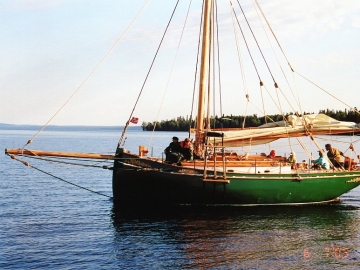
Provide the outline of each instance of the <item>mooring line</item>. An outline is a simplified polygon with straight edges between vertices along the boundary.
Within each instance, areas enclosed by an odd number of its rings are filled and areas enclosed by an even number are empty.
[[[101,168],[104,169],[111,169],[111,167],[109,167],[106,165],[97,165],[91,164],[77,163],[69,162],[59,159],[45,158],[38,156],[29,156],[31,155],[25,157],[30,158],[31,158],[39,160],[44,161],[51,163],[59,163],[67,165],[71,165],[81,167]],[[68,160],[79,160],[78,158],[74,159],[68,158],[65,159]],[[102,163],[106,162],[109,160],[107,160],[99,162]],[[81,161],[89,161],[85,159]]]

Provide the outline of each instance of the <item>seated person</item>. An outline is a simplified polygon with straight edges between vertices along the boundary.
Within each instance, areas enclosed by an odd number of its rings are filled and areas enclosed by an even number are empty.
[[[306,161],[307,160],[303,160],[301,166],[302,164],[302,168],[304,169],[308,169],[309,167]]]
[[[271,150],[269,154],[269,155],[266,156],[269,158],[273,158],[277,155],[276,154],[275,150]]]
[[[356,169],[357,165],[357,162],[353,161],[355,160],[349,157],[346,157],[344,161],[344,168],[348,170],[351,170]]]
[[[296,163],[298,164],[297,168],[300,169],[308,169],[308,165],[306,161],[307,160],[302,160],[302,163]]]
[[[174,137],[173,136],[172,141],[169,145],[164,151],[166,158],[165,162],[168,163],[178,163],[182,158],[181,150],[182,151],[179,141],[178,137]]]
[[[239,156],[239,160],[248,160],[249,156],[249,153],[247,152]]]
[[[298,168],[296,166],[296,160],[295,153],[293,152],[291,152],[290,155],[287,160],[288,161],[286,162],[291,164],[291,168],[294,169]]]
[[[189,138],[185,138],[185,140],[180,142],[181,152],[185,160],[193,160],[193,147],[192,143]]]
[[[330,167],[329,163],[326,157],[323,156],[324,151],[323,149],[318,151],[319,155],[319,158],[315,160],[312,160],[313,165],[312,168],[315,169],[329,169]]]

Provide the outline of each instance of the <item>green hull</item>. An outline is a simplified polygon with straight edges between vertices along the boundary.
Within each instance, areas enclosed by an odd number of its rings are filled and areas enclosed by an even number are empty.
[[[129,156],[124,156],[126,163],[115,161],[113,177],[113,193],[115,201],[126,202],[180,204],[230,204],[253,205],[288,204],[307,204],[322,203],[332,201],[360,184],[360,171],[350,172],[310,173],[297,175],[287,174],[259,174],[237,173],[227,173],[225,182],[221,176],[214,180],[211,176],[204,180],[203,172],[169,165],[144,159],[139,164],[139,159],[133,159]],[[128,162],[134,164],[129,166]]]

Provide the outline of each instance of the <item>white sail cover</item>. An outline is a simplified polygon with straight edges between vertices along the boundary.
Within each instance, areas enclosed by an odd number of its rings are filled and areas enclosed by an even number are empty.
[[[215,144],[221,144],[222,138],[224,141],[224,145],[230,147],[265,144],[281,138],[292,137],[297,137],[315,135],[336,134],[358,132],[360,131],[360,125],[353,122],[349,122],[339,121],[323,114],[311,114],[300,117],[291,114],[286,121],[282,121],[265,124],[256,128],[246,129],[241,130],[223,131],[218,133],[223,133],[223,138],[215,137],[214,136]],[[214,142],[212,138],[210,142]]]

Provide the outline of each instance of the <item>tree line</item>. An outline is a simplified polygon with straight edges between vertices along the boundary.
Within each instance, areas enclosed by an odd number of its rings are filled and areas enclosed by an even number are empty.
[[[257,127],[264,124],[274,121],[280,121],[284,120],[282,115],[276,114],[277,115],[257,116],[257,114],[252,114],[254,115],[244,116],[224,115],[221,117],[216,116],[210,119],[212,128],[238,128],[243,126],[243,122],[245,127]],[[189,131],[190,127],[194,127],[195,120],[188,117],[184,117],[180,116],[175,119],[169,120],[163,120],[159,122],[156,122],[155,131]],[[348,121],[358,123],[360,123],[360,115],[355,107],[355,110],[357,111],[345,109],[345,111],[337,110],[338,111],[327,109],[318,112],[329,116],[340,121]],[[153,131],[155,122],[143,122],[142,127],[143,131]],[[285,115],[286,119],[289,115],[293,115],[295,113],[289,113]],[[305,114],[314,114],[312,113],[304,113]]]

